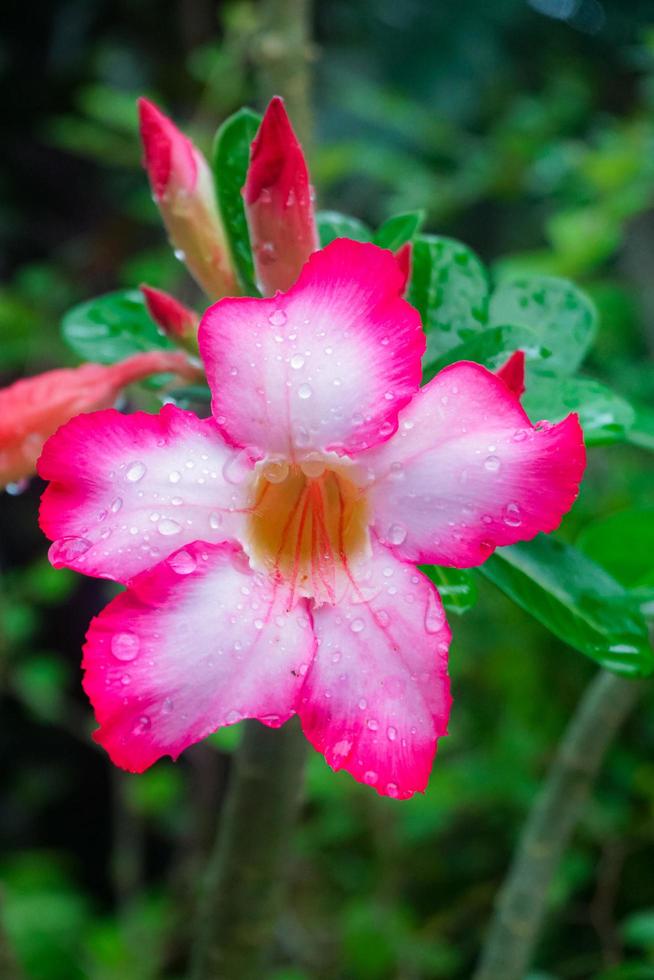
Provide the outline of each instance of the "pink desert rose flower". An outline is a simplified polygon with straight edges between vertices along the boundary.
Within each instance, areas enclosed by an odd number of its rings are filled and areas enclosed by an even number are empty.
[[[26,479],[35,472],[36,464],[45,440],[65,422],[75,415],[111,406],[125,386],[157,373],[171,372],[188,379],[197,378],[197,369],[192,367],[185,355],[180,352],[153,351],[135,355],[113,365],[87,364],[74,368],[52,370],[33,377],[20,380],[0,391],[0,487]]]
[[[149,100],[142,98],[138,101],[141,137],[144,150],[144,161],[154,197],[177,255],[185,262],[189,271],[207,295],[215,299],[227,295],[236,295],[239,291],[221,218],[219,214],[213,180],[207,161],[194,144]]]
[[[555,528],[577,495],[585,460],[581,429],[574,414],[558,424],[532,424],[506,383],[478,364],[455,363],[419,389],[425,340],[418,313],[401,297],[405,276],[391,252],[343,239],[312,255],[292,289],[268,299],[227,298],[209,308],[200,324],[199,343],[213,397],[211,418],[203,419],[169,405],[157,416],[106,411],[73,419],[48,441],[38,471],[50,484],[43,496],[40,525],[52,540],[51,562],[128,585],[91,624],[84,651],[85,686],[101,726],[95,735],[117,765],[140,772],[166,753],[176,758],[183,749],[217,729],[248,716],[275,728],[297,713],[307,738],[334,769],[344,769],[382,794],[405,799],[425,788],[439,737],[446,734],[450,703],[447,661],[450,632],[437,590],[414,564],[480,565],[495,549]]]

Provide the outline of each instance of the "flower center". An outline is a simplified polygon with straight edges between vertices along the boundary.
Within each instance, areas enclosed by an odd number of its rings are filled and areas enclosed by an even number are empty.
[[[290,464],[283,460],[268,460],[262,465],[254,487],[254,500],[248,536],[250,557],[254,563],[290,586],[290,605],[297,595],[312,597],[317,603],[336,602],[340,584],[347,578],[349,562],[366,551],[369,544],[367,503],[361,491],[348,476],[346,465],[327,465],[318,455],[304,459],[300,464]]]

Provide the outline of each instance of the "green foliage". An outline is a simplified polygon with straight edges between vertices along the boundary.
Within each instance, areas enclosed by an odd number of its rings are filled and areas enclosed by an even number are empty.
[[[396,215],[386,220],[379,228],[375,234],[373,240],[376,245],[387,249],[396,250],[406,243],[412,240],[419,231],[425,221],[425,213],[423,209]]]
[[[513,325],[527,327],[534,331],[540,343],[551,352],[549,366],[552,370],[565,374],[574,372],[583,359],[595,336],[597,316],[593,305],[585,294],[570,282],[552,277],[532,277],[501,282],[491,298],[489,308],[489,320],[492,325]]]
[[[601,567],[573,548],[553,538],[540,535],[532,541],[514,545],[493,555],[479,571],[562,640],[607,668],[628,677],[646,676],[654,671],[654,656],[646,625],[638,612],[633,597]]]
[[[321,248],[331,243],[334,239],[344,237],[363,242],[372,240],[372,233],[359,219],[333,211],[319,211],[316,215],[316,220]]]
[[[251,109],[243,108],[236,112],[223,123],[217,131],[214,143],[212,160],[218,200],[222,218],[239,279],[244,292],[250,295],[258,295],[255,281],[252,255],[247,224],[241,191],[245,183],[251,143],[261,122],[261,116]]]
[[[607,386],[593,379],[577,377],[573,378],[544,375],[533,373],[529,379],[522,401],[525,409],[533,422],[543,419],[557,423],[571,412],[577,412],[584,434],[586,447],[626,441],[635,419],[635,412],[631,405]]]
[[[487,275],[480,261],[468,247],[457,241],[432,235],[423,235],[414,240],[412,272],[407,298],[420,312],[427,335],[427,361],[432,360],[444,352],[462,342],[481,329],[487,318],[488,290]]]
[[[473,607],[477,600],[477,588],[474,574],[469,570],[443,567],[439,566],[422,566],[421,570],[428,576],[437,588],[447,612],[462,615]]]
[[[142,294],[137,291],[121,291],[107,294],[80,304],[67,312],[62,321],[63,337],[76,354],[88,361],[106,364],[112,364],[131,355],[156,348],[173,348],[172,344],[150,318]]]

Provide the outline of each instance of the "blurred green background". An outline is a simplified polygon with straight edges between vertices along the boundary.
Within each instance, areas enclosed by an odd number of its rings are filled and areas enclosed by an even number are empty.
[[[455,5],[437,0],[324,0],[314,10],[312,171],[321,207],[353,213],[373,227],[397,210],[426,209],[426,229],[464,240],[499,274],[526,269],[574,277],[599,307],[602,326],[589,364],[593,374],[640,403],[650,422],[654,411],[654,11],[651,0],[471,0]],[[35,480],[22,494],[0,499],[0,943],[16,950],[26,977],[42,980],[147,980],[183,977],[191,903],[216,828],[239,726],[136,778],[117,772],[91,743],[92,717],[80,687],[79,660],[86,625],[111,595],[109,585],[50,569],[35,515],[41,488]],[[262,108],[256,68],[261,9],[256,3],[201,0],[55,0],[38,5],[6,4],[0,50],[4,127],[0,200],[0,367],[3,383],[75,360],[59,338],[59,319],[68,306],[106,290],[149,282],[197,303],[195,289],[168,247],[139,162],[135,98],[151,95],[207,150],[217,123],[244,102]],[[455,620],[451,664],[455,701],[449,737],[442,743],[427,795],[400,804],[380,798],[311,754],[306,798],[289,868],[290,888],[268,980],[459,980],[470,976],[513,845],[567,719],[595,669],[480,578],[477,604]],[[555,881],[550,915],[530,980],[652,980],[654,970],[654,697],[647,694],[612,751]],[[583,493],[563,531],[570,541],[596,517],[654,502],[651,457],[636,445],[593,448]]]

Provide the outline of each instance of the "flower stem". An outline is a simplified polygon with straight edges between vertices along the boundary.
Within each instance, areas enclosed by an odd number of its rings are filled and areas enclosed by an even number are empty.
[[[228,792],[216,845],[207,870],[204,893],[201,902],[191,973],[192,980],[259,980],[264,974],[262,966],[270,946],[277,920],[278,905],[283,884],[288,845],[300,799],[306,743],[294,718],[280,729],[271,729],[252,721],[246,723],[244,738],[238,753]]]
[[[260,91],[264,104],[273,95],[280,95],[285,99],[287,110],[296,131],[306,151],[311,140],[310,81],[310,63],[313,57],[313,50],[311,42],[311,0],[261,0],[260,7],[261,29],[255,41],[255,58]]]
[[[549,886],[612,740],[642,691],[644,682],[625,680],[607,671],[600,671],[586,690],[565,732],[546,778],[529,814],[509,870],[498,896],[494,915],[473,980],[522,980],[529,966],[546,912]]]

